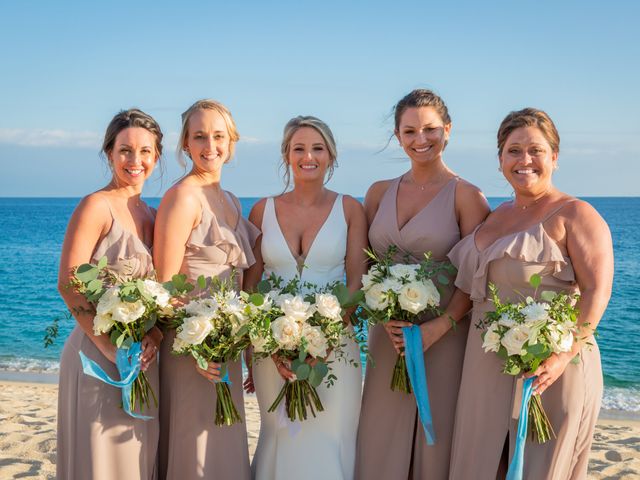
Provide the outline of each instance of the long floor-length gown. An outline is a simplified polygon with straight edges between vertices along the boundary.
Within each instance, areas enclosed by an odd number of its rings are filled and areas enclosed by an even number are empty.
[[[133,480],[150,480],[156,478],[156,458],[159,428],[157,408],[153,406],[141,413],[154,417],[150,420],[136,419],[124,413],[121,407],[121,390],[84,374],[78,351],[82,351],[89,358],[94,361],[113,379],[121,378],[115,365],[105,357],[77,324],[65,344],[61,357],[58,404],[57,453],[57,478],[67,480],[110,480],[114,479]],[[111,228],[96,247],[91,259],[91,263],[96,263],[106,255],[109,270],[124,278],[135,278],[147,276],[153,271],[152,258],[148,247],[133,233],[123,228],[113,215],[109,206],[112,219]],[[155,393],[159,394],[158,364],[154,361],[145,373]]]
[[[502,361],[494,352],[484,353],[482,347],[481,330],[472,327],[469,332],[457,411],[451,462],[451,480],[466,480],[470,478],[494,480],[507,436],[509,440],[509,460],[513,454],[517,429],[517,414],[514,415],[514,403],[518,404],[517,378],[502,373]],[[542,221],[525,230],[503,236],[482,250],[478,250],[475,241],[475,231],[463,239],[448,255],[459,270],[456,285],[469,294],[474,303],[472,321],[473,326],[484,317],[485,312],[492,310],[492,304],[487,297],[489,282],[497,286],[502,301],[521,301],[523,296],[533,296],[535,289],[528,283],[533,274],[539,274],[543,280],[537,292],[544,290],[578,292],[571,261],[545,230],[544,222],[559,210],[555,210]],[[527,440],[524,459],[524,478],[530,480],[577,480],[586,478],[589,452],[601,401],[603,382],[599,351],[595,340],[590,338],[591,345],[583,348],[576,363],[570,363],[564,372],[542,395],[542,403],[558,438],[540,444]]]
[[[340,361],[332,363],[333,372],[338,378],[334,386],[328,388],[323,384],[316,388],[325,410],[294,426],[283,412],[267,412],[284,384],[271,359],[265,359],[256,363],[253,368],[254,382],[261,415],[261,428],[259,440],[252,465],[253,478],[257,480],[293,480],[297,479],[314,480],[349,480],[353,478],[356,437],[360,406],[362,377],[357,344],[349,339],[347,349],[348,357],[359,363],[357,368]],[[329,215],[312,244],[305,259],[298,259],[292,254],[278,222],[272,197],[267,200],[262,223],[262,251],[266,275],[274,273],[287,281],[299,274],[298,266],[305,263],[300,273],[302,280],[318,285],[344,280],[347,230],[343,207],[342,195],[338,195]],[[329,361],[334,359],[330,354]]]
[[[199,479],[222,480],[240,480],[250,478],[250,471],[243,399],[241,361],[228,363],[231,394],[243,422],[232,426],[215,426],[216,391],[214,383],[210,382],[196,371],[194,360],[189,356],[175,356],[171,352],[176,330],[167,330],[162,344],[160,356],[161,397],[160,420],[160,445],[159,456],[160,478],[170,480],[192,480]],[[251,249],[259,234],[259,230],[241,216],[240,205],[227,194],[238,210],[238,222],[235,228],[215,216],[206,205],[202,205],[202,221],[193,230],[188,240],[181,271],[193,283],[199,276],[216,277],[222,280],[228,279],[235,268],[237,286],[241,285],[242,271],[255,262]]]
[[[425,435],[419,419],[414,395],[390,390],[390,384],[397,354],[382,325],[377,325],[369,331],[369,349],[375,364],[367,366],[358,436],[356,477],[361,480],[403,479],[448,479],[449,460],[456,404],[469,322],[468,317],[460,321],[424,354],[425,368],[436,441],[434,445],[427,445]],[[376,253],[383,254],[391,244],[397,246],[400,251],[395,260],[403,263],[405,254],[410,254],[409,262],[420,260],[426,252],[432,252],[433,260],[446,261],[446,254],[461,238],[455,212],[455,193],[459,178],[453,177],[423,209],[399,229],[397,217],[397,194],[401,178],[394,180],[384,194],[369,231],[370,244]],[[454,291],[452,277],[449,286],[441,287],[441,308],[446,308]],[[433,317],[426,314],[421,320],[428,321]]]

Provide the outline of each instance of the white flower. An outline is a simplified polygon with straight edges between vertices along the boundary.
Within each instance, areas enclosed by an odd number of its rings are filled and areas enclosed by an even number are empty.
[[[420,266],[416,264],[395,264],[389,268],[391,275],[397,279],[403,279],[407,281],[411,282],[415,281],[416,273]]]
[[[192,300],[186,305],[184,309],[186,313],[190,316],[201,316],[212,317],[216,315],[219,309],[219,305],[217,301],[213,298],[207,297],[208,298],[196,299]]]
[[[426,285],[421,282],[413,282],[403,286],[398,297],[398,303],[402,309],[411,313],[416,314],[425,309],[428,305],[428,299],[429,292]]]
[[[503,313],[498,321],[498,324],[509,328],[513,327],[517,323],[516,320],[511,317],[508,313]]]
[[[302,330],[302,336],[307,340],[307,351],[311,356],[324,358],[327,354],[328,342],[320,327],[316,326],[310,326],[305,324]]]
[[[280,306],[285,316],[292,318],[299,322],[303,322],[312,316],[314,312],[314,308],[310,303],[305,301],[301,296],[297,295],[284,298],[280,298]]]
[[[286,316],[281,316],[272,322],[271,327],[274,338],[280,347],[284,349],[291,350],[295,349],[299,345],[302,329],[298,321],[294,318]]]
[[[567,330],[563,328],[555,328],[549,330],[549,334],[548,337],[552,347],[554,353],[559,353],[566,352],[570,351],[572,347],[574,342],[574,338],[573,334],[571,330]]]
[[[187,344],[192,345],[197,345],[201,344],[212,330],[213,326],[209,318],[205,316],[194,316],[185,318],[183,325],[179,329],[176,337]]]
[[[548,319],[548,311],[549,305],[545,303],[541,303],[531,302],[519,311],[525,316],[525,322],[535,322]]]
[[[111,287],[105,291],[105,293],[99,298],[96,308],[97,315],[101,315],[109,313],[121,302],[119,295],[119,287]]]
[[[391,277],[386,277],[380,285],[382,285],[384,291],[392,291],[396,293],[399,293],[403,286],[402,282],[395,278]]]
[[[135,321],[141,317],[145,312],[145,307],[142,301],[138,300],[134,302],[130,302],[122,301],[112,309],[111,315],[115,321],[127,324]]]
[[[172,350],[176,352],[180,352],[186,348],[189,344],[187,343],[177,336],[174,339],[173,345],[172,346]]]
[[[490,351],[494,352],[498,352],[500,347],[500,335],[498,332],[498,323],[492,323],[488,327],[484,337],[482,348],[484,348],[485,353]]]
[[[149,296],[155,299],[157,305],[162,308],[167,307],[171,298],[169,291],[161,284],[155,281],[147,279],[143,281],[143,285],[144,293]]]
[[[374,283],[373,278],[374,280],[374,273],[372,268],[369,272],[369,273],[365,274],[362,276],[362,280],[363,290],[368,290]]]
[[[232,295],[228,295],[221,307],[222,311],[226,314],[236,319],[240,324],[244,324],[248,321],[248,317],[244,314],[246,304],[242,302],[240,298],[232,292]]]
[[[524,355],[526,352],[523,348],[524,343],[529,339],[529,328],[525,325],[516,325],[508,330],[504,335],[501,340],[502,345],[506,348],[508,355]]]
[[[274,302],[271,292],[270,294],[263,295],[263,303],[260,305],[256,305],[251,302],[248,302],[249,307],[251,315],[255,316],[256,315],[261,312],[269,311],[272,307]]]
[[[341,320],[341,313],[342,311],[340,303],[338,299],[335,295],[329,294],[316,294],[315,299],[315,306],[318,312],[324,317],[338,321]]]
[[[267,338],[257,335],[252,335],[251,338],[251,342],[255,353],[261,353],[266,352],[266,348],[265,348],[269,342],[269,338]]]
[[[98,336],[103,333],[108,333],[114,325],[114,322],[111,313],[107,313],[97,314],[94,318],[93,323],[93,327],[94,335]]]
[[[365,299],[367,306],[373,310],[383,310],[388,307],[389,301],[388,295],[381,282],[373,285],[369,290],[365,292]]]

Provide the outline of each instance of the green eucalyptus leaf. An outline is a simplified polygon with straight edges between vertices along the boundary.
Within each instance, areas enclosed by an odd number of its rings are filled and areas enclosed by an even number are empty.
[[[120,348],[129,349],[134,342],[133,338],[131,337],[126,337],[121,344]]]
[[[264,303],[264,298],[263,294],[259,293],[254,293],[248,296],[248,302],[256,306],[262,306]]]
[[[106,256],[102,256],[99,260],[97,266],[98,269],[101,270],[107,267],[108,261]]]
[[[313,368],[321,378],[325,377],[329,371],[327,364],[321,361],[319,361]]]
[[[120,333],[115,329],[113,329],[110,334],[110,340],[113,345],[116,345],[118,337],[119,337]]]
[[[267,280],[262,280],[257,284],[256,288],[257,292],[261,293],[262,294],[266,294],[270,292],[272,288],[271,283]]]
[[[534,288],[538,288],[541,283],[541,276],[538,274],[534,274],[530,277],[529,281],[530,285]]]
[[[197,279],[197,284],[200,289],[203,290],[206,288],[206,283],[207,285],[206,278],[203,276],[205,275],[200,275]]]
[[[438,282],[442,285],[449,285],[450,281],[450,280],[446,275],[442,274],[438,274],[437,277]]]
[[[156,316],[154,315],[150,315],[145,321],[144,325],[144,329],[145,333],[151,330],[154,326],[156,322]]]
[[[307,355],[306,349],[305,348],[301,348],[299,354],[298,358],[302,363],[306,359]]]
[[[311,368],[308,379],[309,382],[312,386],[317,388],[322,382],[323,378],[324,377],[320,376],[315,368]]]
[[[83,264],[76,268],[75,276],[81,283],[87,284],[93,280],[97,278],[99,272],[98,268],[93,265],[89,264]]]
[[[295,371],[301,364],[306,363],[302,360],[296,359],[292,361],[291,366],[291,370],[295,372]]]
[[[302,363],[296,368],[295,373],[298,380],[307,380],[311,371],[311,367],[307,364],[306,363]]]
[[[548,302],[552,302],[557,295],[557,293],[552,291],[546,291],[546,290],[541,292],[540,296],[542,300]]]
[[[126,336],[126,334],[125,332],[121,332],[123,333],[116,339],[116,343],[115,344],[117,348],[121,348]]]
[[[99,279],[95,279],[90,281],[87,285],[87,289],[91,291],[92,292],[97,292],[101,290],[102,290],[103,282]]]

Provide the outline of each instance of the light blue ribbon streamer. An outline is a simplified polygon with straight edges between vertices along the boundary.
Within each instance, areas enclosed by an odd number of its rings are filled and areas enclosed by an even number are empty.
[[[522,400],[518,422],[517,435],[514,454],[507,473],[506,480],[522,480],[523,476],[524,456],[525,447],[528,428],[528,421],[529,401],[533,393],[533,382],[537,377],[533,376],[525,379],[523,385]]]
[[[402,327],[405,345],[405,354],[408,374],[415,397],[419,415],[425,434],[428,446],[435,444],[435,435],[430,407],[425,368],[424,363],[424,355],[423,346],[420,328],[414,324],[412,327]]]
[[[84,373],[112,386],[122,389],[122,401],[124,411],[130,416],[139,419],[148,420],[153,417],[137,414],[131,411],[130,405],[133,382],[137,379],[141,369],[140,355],[142,351],[140,342],[134,342],[128,349],[118,348],[116,352],[116,366],[122,380],[113,380],[109,376],[96,362],[90,359],[81,351],[79,353]]]

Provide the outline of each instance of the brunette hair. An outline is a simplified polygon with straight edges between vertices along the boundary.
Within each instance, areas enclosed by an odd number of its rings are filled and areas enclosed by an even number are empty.
[[[394,129],[396,133],[398,132],[402,115],[408,108],[427,107],[431,107],[435,109],[445,125],[450,124],[451,120],[447,106],[440,96],[428,89],[415,89],[401,99],[393,108],[394,120]]]
[[[108,158],[113,150],[116,138],[119,133],[127,128],[136,127],[145,129],[154,135],[155,139],[155,147],[158,159],[162,153],[162,143],[163,135],[159,124],[149,115],[136,108],[132,108],[127,110],[122,110],[115,115],[109,124],[106,130],[101,150]]]
[[[560,138],[557,130],[553,122],[547,113],[541,110],[533,108],[524,108],[524,109],[510,112],[504,119],[499,128],[497,135],[498,156],[502,155],[503,149],[510,134],[516,129],[526,127],[535,127],[539,129],[551,147],[553,152],[558,153],[560,146]]]

